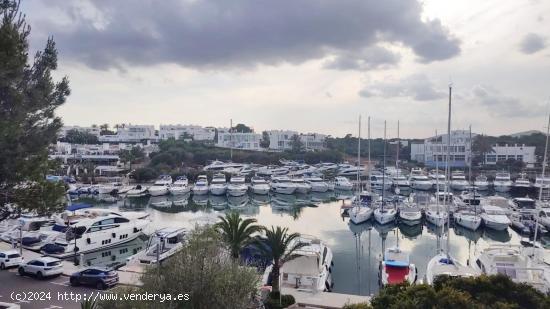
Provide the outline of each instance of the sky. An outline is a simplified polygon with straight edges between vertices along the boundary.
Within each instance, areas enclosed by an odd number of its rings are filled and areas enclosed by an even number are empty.
[[[193,124],[228,128],[230,121],[247,124],[259,132],[268,129],[287,129],[340,136],[357,133],[359,114],[363,119],[363,136],[367,135],[365,118],[371,117],[371,137],[381,137],[386,120],[388,137],[396,137],[399,120],[401,137],[408,138],[429,136],[446,130],[449,84],[452,84],[452,129],[467,129],[471,124],[473,132],[494,135],[544,129],[550,102],[550,1],[538,0],[423,0],[340,0],[336,1],[308,0],[159,0],[22,0],[22,10],[32,28],[30,42],[31,55],[44,47],[48,36],[53,36],[59,52],[59,64],[54,78],[69,77],[72,93],[58,113],[67,125],[116,124]]]

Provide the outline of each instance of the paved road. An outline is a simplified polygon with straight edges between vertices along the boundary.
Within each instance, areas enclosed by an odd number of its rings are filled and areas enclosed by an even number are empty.
[[[12,268],[8,270],[0,271],[0,302],[15,303],[19,304],[22,309],[63,309],[80,308],[80,302],[75,301],[77,293],[82,299],[84,296],[89,297],[93,293],[98,293],[98,291],[91,288],[83,287],[74,287],[70,286],[68,277],[63,276],[41,280],[37,280],[36,278],[27,276],[22,277],[17,274],[17,269]],[[49,295],[50,300],[37,300],[29,301],[23,299],[19,301],[11,298],[15,297],[15,293],[24,293],[27,292],[37,292],[34,296],[44,298]],[[72,291],[73,295],[73,300],[70,299]]]

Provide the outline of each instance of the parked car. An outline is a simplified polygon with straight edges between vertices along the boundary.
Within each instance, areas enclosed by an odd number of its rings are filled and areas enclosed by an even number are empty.
[[[62,274],[62,263],[59,259],[51,257],[41,257],[21,264],[18,269],[19,274],[22,276],[29,274],[34,275],[39,279],[46,277],[58,276]]]
[[[90,267],[80,271],[72,274],[70,278],[70,284],[73,286],[82,285],[93,286],[99,289],[105,289],[114,286],[118,283],[119,279],[118,273],[115,271],[107,268],[95,267]]]
[[[18,251],[14,250],[10,250],[8,251],[4,251],[0,252],[0,270],[10,267],[18,266],[23,263],[23,258],[19,253]]]

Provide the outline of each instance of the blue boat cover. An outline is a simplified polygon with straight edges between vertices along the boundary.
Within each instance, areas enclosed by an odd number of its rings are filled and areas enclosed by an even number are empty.
[[[396,267],[409,267],[409,264],[407,262],[403,261],[390,260],[386,260],[384,261],[386,265]]]
[[[66,208],[69,211],[75,211],[80,209],[91,208],[92,206],[91,204],[81,203],[76,203],[71,205]]]

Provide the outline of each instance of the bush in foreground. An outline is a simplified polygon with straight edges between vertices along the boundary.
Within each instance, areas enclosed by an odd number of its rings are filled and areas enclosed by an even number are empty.
[[[524,308],[535,309],[550,308],[550,297],[529,285],[514,282],[504,275],[484,276],[473,278],[454,278],[443,276],[437,279],[432,287],[424,284],[416,285],[394,285],[383,288],[378,295],[372,298],[370,305],[365,303],[359,304],[347,304],[344,309],[376,309],[419,308],[423,309],[442,308],[471,308],[475,309],[496,308]]]

